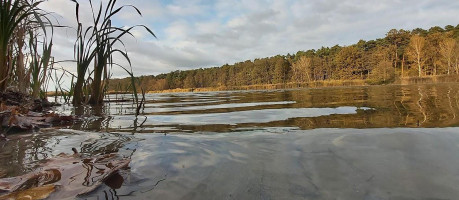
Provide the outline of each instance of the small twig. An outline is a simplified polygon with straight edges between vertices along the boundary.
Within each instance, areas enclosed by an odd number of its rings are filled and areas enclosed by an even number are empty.
[[[154,186],[152,188],[145,191],[141,191],[141,193],[145,193],[150,191],[156,188],[157,185],[161,182],[166,180],[166,178],[165,178],[158,180]],[[167,177],[167,174],[164,176]]]

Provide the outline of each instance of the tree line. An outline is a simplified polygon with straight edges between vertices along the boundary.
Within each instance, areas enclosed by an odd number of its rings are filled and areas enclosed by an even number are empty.
[[[164,74],[137,77],[137,86],[149,91],[186,88],[224,87],[269,84],[301,83],[319,81],[348,80],[364,80],[369,84],[379,84],[390,83],[401,77],[414,77],[459,74],[459,26],[448,25],[443,28],[438,26],[433,27],[427,30],[421,28],[417,28],[410,31],[401,29],[399,30],[393,29],[386,33],[386,37],[367,41],[361,40],[351,46],[341,46],[325,47],[303,51],[299,51],[295,54],[282,55],[239,62],[231,65],[227,64],[219,67],[181,71],[175,71]],[[130,78],[110,80],[109,89],[113,91],[128,90],[131,84]]]

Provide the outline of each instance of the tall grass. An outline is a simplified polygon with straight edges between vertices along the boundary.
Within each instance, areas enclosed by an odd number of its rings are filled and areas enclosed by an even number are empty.
[[[52,40],[48,43],[45,39],[42,43],[42,53],[40,56],[38,49],[38,41],[36,37],[31,32],[30,37],[29,45],[31,49],[30,55],[31,59],[30,66],[31,76],[31,80],[32,98],[40,98],[41,86],[45,83],[47,76],[47,71],[48,73],[51,57],[51,51],[53,43]],[[41,96],[43,98],[45,97]]]
[[[77,27],[74,48],[74,60],[76,64],[77,71],[76,75],[71,74],[72,78],[71,88],[67,90],[61,87],[63,75],[59,77],[56,73],[54,79],[51,72],[58,70],[53,68],[54,62],[52,55],[53,39],[53,25],[47,16],[49,14],[37,8],[44,0],[0,0],[0,92],[4,92],[9,85],[18,86],[20,92],[26,93],[30,91],[32,98],[44,98],[44,92],[47,88],[51,79],[56,83],[55,92],[65,95],[64,99],[67,103],[71,98],[74,105],[89,103],[93,105],[102,104],[110,77],[110,71],[115,65],[122,68],[133,78],[132,90],[136,104],[140,106],[134,76],[130,59],[122,41],[123,36],[135,36],[130,32],[136,27],[142,27],[151,35],[156,38],[155,34],[147,27],[143,25],[137,25],[129,27],[119,27],[112,24],[112,19],[119,14],[126,8],[132,8],[134,13],[143,16],[137,7],[130,5],[118,6],[116,0],[101,1],[96,7],[92,0],[84,2],[89,2],[90,10],[84,10],[85,14],[89,13],[92,18],[92,22],[88,24],[83,24],[80,19],[80,3],[76,0],[70,0],[75,3]],[[129,67],[120,65],[114,61],[126,60]],[[47,28],[51,26],[51,35],[47,34]],[[61,69],[65,73],[70,73],[66,70]]]
[[[72,100],[74,105],[80,105],[83,101],[83,88],[85,81],[85,77],[90,64],[95,56],[96,51],[91,47],[94,46],[93,42],[88,39],[88,42],[85,37],[89,37],[88,33],[93,28],[89,27],[83,32],[83,27],[79,20],[78,13],[77,16],[78,25],[77,32],[77,38],[74,47],[74,56],[76,61],[77,69],[77,79],[75,84],[73,100]],[[78,12],[78,5],[77,3],[77,14]]]
[[[37,27],[41,27],[42,31],[46,36],[46,30],[45,25],[48,25],[41,20],[47,18],[38,7],[43,1],[12,0],[0,0],[0,92],[5,91],[13,74],[12,72],[17,60],[14,60],[15,50],[19,51],[19,67],[22,68],[18,70],[21,76],[23,71],[22,67],[25,66],[21,63],[24,56],[21,56],[22,44],[20,44],[18,48],[15,48],[18,40],[14,40],[18,33],[22,34],[21,36],[25,35],[25,31],[34,32]],[[25,28],[25,30],[17,30],[20,28]],[[23,37],[18,41],[23,40]]]
[[[76,5],[76,17],[78,24],[77,39],[75,45],[75,59],[77,62],[77,81],[75,85],[73,103],[75,105],[79,105],[85,102],[88,102],[93,105],[97,105],[102,103],[106,89],[105,85],[109,78],[108,76],[110,68],[117,66],[127,69],[114,62],[113,58],[115,54],[119,55],[131,65],[130,58],[125,50],[117,48],[118,46],[125,47],[121,39],[123,36],[128,35],[134,37],[130,30],[136,27],[142,27],[153,36],[156,37],[152,31],[147,27],[143,25],[132,26],[128,28],[119,27],[112,25],[112,18],[118,14],[125,8],[129,7],[134,9],[138,15],[142,16],[140,10],[134,6],[130,5],[116,6],[117,0],[109,0],[105,8],[102,1],[97,9],[93,4],[93,0],[89,0],[92,14],[92,24],[84,29],[80,21],[79,4],[77,0],[72,0]],[[87,75],[91,63],[94,64],[94,69],[88,74],[92,74],[93,78],[90,84],[91,94],[83,97],[85,85],[85,80],[90,79]],[[125,70],[133,77],[132,71]],[[134,88],[134,95],[137,96],[137,92]],[[105,81],[102,81],[103,74]]]

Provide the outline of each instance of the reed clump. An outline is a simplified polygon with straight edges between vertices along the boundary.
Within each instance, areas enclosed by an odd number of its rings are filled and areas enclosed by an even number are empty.
[[[130,5],[116,6],[117,0],[109,0],[106,5],[101,2],[98,7],[93,6],[93,1],[91,0],[89,2],[91,9],[93,23],[87,26],[83,25],[80,20],[80,6],[77,0],[72,0],[75,4],[77,25],[78,23],[77,38],[74,48],[76,52],[74,56],[77,64],[77,72],[73,95],[73,105],[79,105],[87,103],[94,105],[98,105],[103,103],[103,99],[107,90],[107,86],[110,79],[110,70],[115,66],[120,67],[126,71],[131,78],[131,86],[135,101],[138,105],[138,98],[134,75],[132,71],[131,62],[126,50],[118,48],[118,46],[125,47],[121,39],[124,35],[135,36],[130,32],[136,27],[142,27],[155,38],[156,36],[146,25],[137,25],[126,28],[117,26],[112,23],[112,18],[118,15],[124,8],[132,8],[138,15],[143,16],[137,7]],[[123,58],[129,63],[129,67],[123,66],[115,62],[113,58],[116,54]],[[91,63],[94,67],[91,71],[90,67]]]
[[[155,34],[146,25],[137,25],[129,27],[122,27],[112,24],[112,19],[128,8],[137,15],[143,16],[137,7],[130,5],[118,5],[118,1],[114,0],[104,1],[84,1],[90,5],[90,10],[80,10],[80,1],[72,0],[75,4],[75,18],[77,23],[74,47],[74,61],[55,61],[52,54],[53,44],[53,34],[55,28],[68,28],[70,27],[58,25],[56,20],[52,21],[49,13],[39,8],[44,1],[38,0],[0,0],[0,93],[4,93],[8,89],[29,95],[34,99],[41,98],[45,100],[49,93],[49,86],[52,81],[55,87],[52,95],[60,95],[65,102],[75,105],[87,104],[98,105],[102,103],[107,91],[107,87],[111,77],[111,71],[113,67],[120,67],[130,75],[132,84],[129,89],[135,98],[136,103],[140,105],[136,85],[137,80],[134,75],[131,62],[122,40],[126,36],[135,37],[131,32],[136,27],[142,28],[156,38]],[[62,67],[58,67],[61,62],[75,63],[77,69],[75,74]],[[89,14],[92,18],[91,23],[83,24],[79,16]],[[70,88],[63,88],[62,83],[71,78]],[[126,60],[128,64],[124,66],[114,61]],[[117,56],[123,59],[113,59]]]

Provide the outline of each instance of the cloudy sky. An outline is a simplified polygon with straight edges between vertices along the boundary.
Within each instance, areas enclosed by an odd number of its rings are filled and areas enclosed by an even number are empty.
[[[172,71],[219,66],[226,63],[230,64],[245,60],[295,52],[323,46],[344,45],[352,44],[361,39],[368,40],[383,37],[387,31],[393,28],[410,30],[419,27],[427,29],[432,26],[459,25],[459,0],[296,0],[177,0],[120,0],[118,5],[131,4],[136,6],[144,13],[142,18],[127,8],[115,20],[116,25],[125,26],[144,24],[150,27],[157,36],[156,40],[140,28],[134,31],[136,39],[126,37],[125,41],[136,75],[155,75]],[[73,59],[73,45],[75,38],[74,28],[56,30],[53,53],[57,60],[66,60]],[[74,4],[69,0],[50,0],[41,6],[46,10],[54,12],[56,17],[62,25],[76,27]],[[114,77],[126,77],[122,70],[114,69]],[[82,12],[83,21],[89,24],[90,12]],[[61,64],[71,71],[75,71],[74,63]],[[83,10],[88,9],[87,0],[80,0]]]

